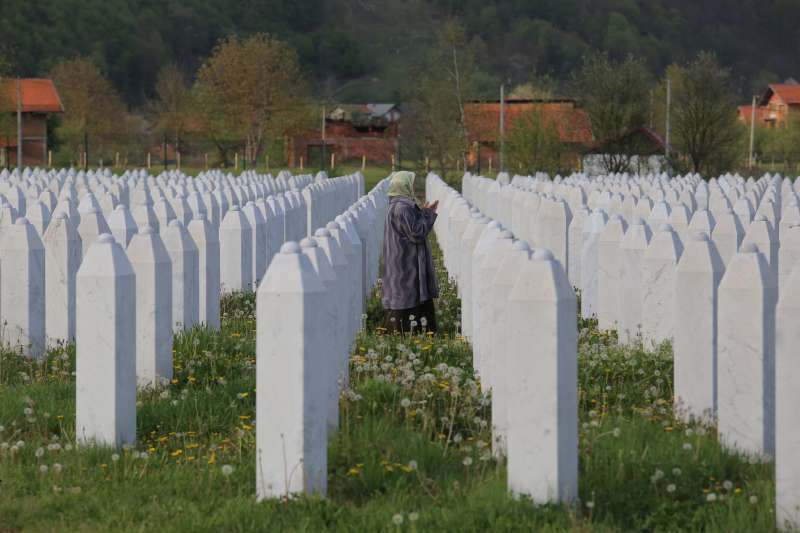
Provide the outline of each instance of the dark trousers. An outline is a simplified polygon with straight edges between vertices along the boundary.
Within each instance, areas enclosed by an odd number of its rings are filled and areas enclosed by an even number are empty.
[[[436,333],[437,329],[435,309],[433,300],[428,300],[417,306],[407,309],[400,310],[384,309],[384,328],[390,333],[416,333],[431,332]],[[412,321],[416,322],[412,329]],[[425,318],[423,326],[423,317]]]

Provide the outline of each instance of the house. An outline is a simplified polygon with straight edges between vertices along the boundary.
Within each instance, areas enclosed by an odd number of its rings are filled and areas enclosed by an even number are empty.
[[[646,127],[641,127],[628,132],[617,139],[595,145],[583,157],[583,172],[589,175],[595,175],[606,174],[610,167],[618,172],[637,173],[641,175],[661,173],[669,168],[665,157],[666,145],[664,139],[655,131]]]
[[[2,131],[0,131],[0,149],[4,162],[11,166],[17,165],[17,145],[22,142],[22,164],[26,166],[41,166],[47,164],[48,158],[47,119],[50,113],[64,113],[64,107],[54,84],[51,79],[21,79],[5,78],[0,81],[0,105],[4,114]],[[17,124],[16,119],[17,109],[21,109],[22,123],[22,139],[17,139]],[[21,103],[17,98],[21,94]]]
[[[800,84],[793,80],[789,80],[782,84],[770,84],[762,95],[757,99],[755,113],[756,125],[772,128],[786,126],[790,115],[800,111]],[[752,119],[753,113],[753,105],[743,105],[738,108],[739,119],[749,125]]]
[[[391,103],[368,103],[364,104],[343,104],[335,106],[325,116],[325,132],[324,141],[321,128],[316,129],[295,137],[287,145],[287,162],[292,166],[299,165],[299,158],[302,158],[306,166],[319,166],[324,152],[326,160],[334,153],[338,162],[352,161],[360,163],[363,156],[371,164],[391,165],[393,156],[397,156],[399,123],[402,113],[398,105]]]
[[[504,119],[506,136],[511,132],[520,119],[528,113],[536,111],[541,112],[544,120],[555,126],[562,141],[568,148],[564,163],[565,168],[579,168],[581,162],[580,155],[594,141],[588,116],[575,100],[570,98],[557,97],[541,99],[505,99]],[[465,119],[471,144],[467,163],[478,170],[489,168],[491,161],[494,168],[498,168],[500,143],[500,100],[467,102],[464,107]]]

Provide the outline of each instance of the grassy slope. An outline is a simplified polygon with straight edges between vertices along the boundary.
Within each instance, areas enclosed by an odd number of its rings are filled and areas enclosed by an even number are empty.
[[[218,531],[223,530],[340,531],[513,531],[609,531],[656,530],[763,531],[774,529],[772,466],[721,452],[710,428],[682,426],[671,418],[671,352],[668,345],[655,350],[616,347],[613,335],[597,331],[590,322],[581,324],[580,365],[580,502],[573,506],[534,507],[530,502],[514,500],[505,492],[505,466],[492,460],[486,448],[490,439],[489,398],[481,393],[472,374],[470,347],[454,334],[460,314],[454,288],[444,278],[439,320],[446,334],[405,339],[379,335],[380,304],[375,298],[369,303],[368,332],[359,339],[351,363],[351,387],[342,397],[341,430],[330,438],[328,499],[308,498],[260,504],[254,503],[254,297],[226,298],[223,307],[223,329],[217,334],[197,329],[175,338],[175,381],[162,390],[140,394],[137,447],[124,451],[67,449],[74,437],[74,350],[55,349],[45,364],[35,364],[5,352],[0,360],[0,521],[0,531],[126,531],[133,530]],[[19,440],[25,445],[11,451]]]

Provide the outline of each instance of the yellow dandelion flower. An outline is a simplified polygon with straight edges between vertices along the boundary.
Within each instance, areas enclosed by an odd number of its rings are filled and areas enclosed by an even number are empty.
[[[183,454],[183,450],[179,449],[171,453],[171,456],[176,457],[177,457]]]

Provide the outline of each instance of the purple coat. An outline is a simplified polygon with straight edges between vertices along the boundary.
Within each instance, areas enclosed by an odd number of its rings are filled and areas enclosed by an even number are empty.
[[[383,249],[383,291],[382,304],[385,309],[400,310],[412,308],[426,301],[438,297],[438,290],[431,252],[427,237],[432,229],[437,216],[433,210],[420,208],[413,200],[400,196],[390,198],[385,227]]]

